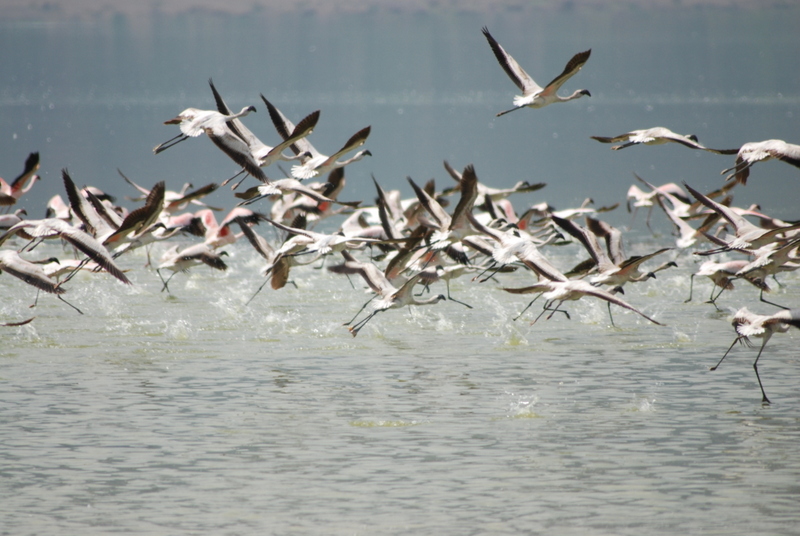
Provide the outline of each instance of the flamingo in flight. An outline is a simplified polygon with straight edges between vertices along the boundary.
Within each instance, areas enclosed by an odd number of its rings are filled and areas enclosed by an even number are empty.
[[[726,177],[726,181],[734,179],[737,183],[746,184],[750,171],[750,167],[758,162],[773,159],[781,160],[796,167],[800,167],[800,145],[792,144],[776,139],[764,140],[766,141],[744,143],[738,151],[734,166],[722,171],[721,174],[731,173]]]
[[[692,149],[704,150],[718,154],[736,154],[739,149],[721,150],[708,148],[699,143],[697,136],[692,134],[686,135],[678,134],[664,127],[654,127],[646,129],[635,130],[613,137],[609,137],[591,136],[591,138],[602,143],[614,143],[625,142],[620,145],[613,146],[611,150],[619,150],[630,146],[642,144],[647,145],[661,145],[669,142],[678,143]]]
[[[579,71],[588,60],[591,53],[591,49],[575,54],[569,61],[562,72],[543,88],[537,84],[491,35],[487,27],[483,27],[482,31],[500,64],[511,79],[524,94],[515,97],[513,101],[514,108],[496,114],[498,117],[524,107],[539,108],[558,102],[565,102],[585,96],[592,96],[588,89],[580,89],[565,97],[557,94],[562,85]]]
[[[253,105],[244,107],[238,113],[226,115],[213,110],[203,110],[195,108],[187,108],[177,116],[164,122],[165,125],[177,124],[181,130],[181,134],[155,147],[153,152],[157,154],[191,137],[197,137],[204,133],[208,136],[211,141],[248,173],[262,182],[267,182],[268,179],[254,157],[246,140],[231,128],[229,122],[257,111]]]
[[[363,150],[359,151],[349,158],[344,160],[338,160],[343,155],[364,145],[372,129],[368,125],[351,136],[341,149],[330,156],[321,153],[304,137],[295,140],[290,146],[291,150],[299,157],[302,163],[291,168],[291,175],[300,180],[321,176],[360,160],[366,156],[373,156],[369,150]],[[293,137],[292,133],[298,128],[279,110],[262,96],[267,107],[274,126],[283,139],[288,140]]]

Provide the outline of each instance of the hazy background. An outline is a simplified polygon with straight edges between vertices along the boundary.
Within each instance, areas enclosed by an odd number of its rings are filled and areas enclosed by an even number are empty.
[[[684,181],[707,190],[723,183],[719,174],[734,158],[692,151],[681,146],[635,147],[618,153],[590,139],[660,125],[681,133],[695,133],[706,146],[725,149],[771,137],[800,142],[797,124],[800,81],[797,53],[800,48],[800,7],[750,3],[718,6],[708,3],[646,9],[630,1],[607,6],[592,3],[556,3],[543,7],[509,3],[496,7],[468,4],[412,4],[370,3],[358,10],[346,3],[324,10],[308,2],[291,11],[264,4],[227,3],[215,10],[187,9],[178,2],[122,10],[112,2],[19,7],[12,2],[0,24],[0,137],[0,177],[14,179],[29,151],[41,151],[43,180],[23,203],[33,217],[42,214],[47,198],[63,191],[59,171],[66,166],[78,184],[93,184],[121,196],[133,192],[117,175],[117,168],[145,186],[166,179],[168,187],[222,181],[236,171],[236,166],[206,139],[191,140],[155,157],[151,148],[177,133],[177,128],[161,124],[187,107],[214,108],[207,81],[211,77],[233,110],[252,103],[259,111],[244,122],[270,146],[279,140],[259,96],[261,92],[295,121],[318,108],[323,113],[311,140],[320,151],[330,154],[362,126],[373,126],[367,146],[374,156],[347,168],[347,199],[373,199],[372,174],[387,188],[399,188],[411,196],[405,176],[450,185],[441,163],[445,158],[458,168],[473,162],[482,181],[499,187],[523,180],[548,182],[548,187],[518,203],[546,200],[560,209],[580,203],[587,195],[604,205],[623,200],[634,171],[653,182]],[[517,89],[500,68],[480,30],[484,25],[541,85],[555,77],[574,53],[591,47],[592,56],[582,71],[561,88],[564,93],[587,87],[593,97],[539,110],[522,110],[497,119],[494,113],[509,108]],[[764,210],[791,218],[800,193],[798,169],[773,161],[755,167],[749,185],[737,194],[737,204],[761,203]],[[234,199],[228,190],[214,194],[217,205],[233,206]],[[275,167],[266,170],[270,178],[283,176]],[[610,219],[629,218],[620,211]]]
[[[265,291],[245,306],[262,280],[263,261],[245,240],[226,248],[229,269],[223,273],[199,267],[172,279],[168,296],[141,249],[118,259],[135,285],[128,287],[100,274],[82,273],[69,282],[68,300],[86,313],[82,317],[52,296],[41,296],[33,310],[34,290],[11,277],[0,277],[0,322],[37,317],[22,328],[2,328],[0,392],[0,532],[12,534],[279,534],[476,535],[530,534],[635,536],[797,534],[800,455],[797,330],[771,339],[758,366],[773,404],[763,408],[752,365],[756,348],[735,348],[717,372],[708,371],[734,339],[728,313],[744,305],[764,314],[775,309],[757,301],[757,290],[743,283],[720,297],[721,313],[705,302],[711,282],[695,277],[693,302],[685,303],[698,261],[686,253],[656,280],[626,287],[625,299],[667,326],[654,326],[631,312],[614,309],[615,328],[599,299],[570,304],[571,321],[559,316],[530,325],[539,304],[515,323],[527,299],[498,289],[530,285],[531,275],[522,269],[482,285],[466,276],[452,282],[453,295],[475,309],[451,302],[381,314],[354,340],[342,325],[365,301],[360,284],[310,266],[291,270],[297,286]],[[234,110],[251,103],[259,109],[244,122],[268,144],[278,140],[258,95],[262,92],[294,120],[318,108],[323,113],[311,140],[323,152],[333,151],[362,126],[373,126],[367,146],[375,155],[348,168],[345,199],[374,198],[371,176],[410,195],[405,176],[449,186],[442,159],[460,168],[473,162],[482,181],[498,187],[523,179],[548,182],[547,188],[513,202],[547,201],[560,208],[577,205],[588,195],[602,205],[623,201],[634,171],[656,183],[685,180],[703,190],[717,187],[734,159],[673,145],[612,151],[588,137],[662,125],[721,149],[772,137],[798,143],[800,8],[760,2],[716,7],[707,3],[648,9],[633,3],[501,4],[338,4],[292,3],[293,10],[229,0],[210,11],[176,2],[112,2],[0,2],[0,176],[14,178],[30,151],[41,151],[43,180],[22,203],[33,217],[42,217],[47,198],[64,190],[59,171],[67,166],[77,183],[98,185],[122,198],[135,192],[118,177],[116,168],[146,186],[165,179],[170,188],[224,180],[237,166],[203,137],[154,156],[151,148],[179,132],[162,122],[189,107],[212,108],[209,76]],[[591,60],[563,89],[589,88],[593,97],[495,118],[495,112],[509,108],[516,92],[479,31],[483,25],[543,85],[560,72],[572,54],[592,47]],[[748,186],[736,188],[736,204],[760,203],[770,213],[797,220],[800,171],[779,161],[755,165]],[[650,236],[640,215],[625,239],[629,254],[642,254],[675,244],[669,235]],[[798,272],[784,274],[770,299],[788,306],[800,304]],[[548,259],[565,272],[586,256],[578,245],[546,249]],[[30,258],[64,254],[60,243],[39,245]],[[236,202],[228,189],[215,193],[213,203],[229,208]],[[622,207],[603,219],[630,223]],[[165,250],[187,240],[154,246],[154,260]]]

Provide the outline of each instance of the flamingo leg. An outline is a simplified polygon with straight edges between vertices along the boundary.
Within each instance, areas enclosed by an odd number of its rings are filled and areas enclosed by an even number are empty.
[[[653,205],[652,205],[648,208],[648,212],[646,218],[646,224],[647,228],[651,231],[651,234],[655,235],[655,233],[652,228],[650,224],[651,214],[652,216]]]
[[[718,362],[718,363],[708,370],[713,371],[717,369],[728,354],[736,343],[740,341],[742,337],[740,336],[735,339],[729,348]]]
[[[245,305],[249,305],[249,304],[260,292],[269,281],[269,277],[267,277],[264,282],[260,285],[256,291],[251,297],[245,304]]]
[[[68,302],[59,295],[58,294],[57,298],[75,310],[80,314],[82,315],[84,314],[82,311],[72,304]]]
[[[693,272],[690,277],[690,292],[689,297],[683,302],[686,303],[692,301],[693,291],[693,282],[695,274]],[[712,288],[712,296],[713,294],[713,286]]]
[[[458,300],[451,297],[450,292],[449,279],[446,279],[447,299],[451,301],[453,301],[462,305],[470,309],[474,308],[470,305],[464,302]]]
[[[532,321],[530,325],[534,325],[545,313],[548,309],[549,311],[548,306],[553,302],[550,301],[546,302],[542,309],[542,312]]]
[[[184,134],[180,134],[166,141],[154,148],[154,153],[157,154],[189,138]]]
[[[32,304],[28,307],[31,308],[36,307],[37,303],[38,305],[38,300],[39,294],[40,292],[38,288],[37,289],[36,296],[33,304]]]
[[[548,303],[550,304],[545,304],[545,310],[550,310],[551,312],[549,316],[548,314],[547,320],[551,319],[556,312],[561,312],[565,314],[568,320],[570,317],[569,313],[565,310],[560,309],[557,307],[559,307],[563,304],[563,300],[562,300],[555,306],[556,307],[551,309],[547,306],[552,304],[552,302]]]
[[[511,320],[515,321],[523,315],[532,305],[541,295],[541,293],[534,298],[534,299],[530,301],[528,305],[514,318]]]
[[[160,270],[157,269],[156,271],[163,284],[161,291],[167,290],[167,292],[171,294],[168,287],[168,283],[177,272],[173,272],[166,280],[164,280],[162,274],[161,276]]]
[[[357,335],[361,328],[363,328],[367,323],[370,320],[378,313],[384,310],[382,309],[377,309],[371,313],[364,319],[358,323],[354,326],[350,327],[349,330],[353,336],[353,337],[357,336]]]
[[[503,266],[499,266],[498,268],[494,270],[491,274],[484,278],[479,281],[481,283],[485,282],[490,279],[493,279],[496,274],[503,268]],[[485,272],[486,271],[482,272],[485,273]]]
[[[245,180],[248,175],[246,173],[245,176],[232,186],[231,189],[234,190],[238,188],[241,183]],[[244,170],[245,169],[241,170],[244,171]]]
[[[616,327],[614,322],[613,320],[613,316],[611,310],[611,302],[607,302],[607,307],[610,320],[612,327]]]
[[[374,296],[364,303],[353,318],[347,322],[342,325],[347,326],[348,326],[353,323],[356,319],[366,307],[366,306],[374,300],[377,296],[378,295],[374,295]]]
[[[77,272],[84,266],[88,263],[90,259],[87,256],[87,258],[80,262],[77,267],[70,272],[63,280],[59,282],[59,286],[62,284],[67,282],[74,277]]]
[[[223,181],[220,185],[220,186],[224,186],[232,180],[234,179],[243,173],[245,173],[245,169],[243,168],[236,173],[236,174],[229,178]],[[240,183],[238,183],[231,189],[235,189],[238,184]]]
[[[714,305],[718,312],[719,312],[723,311],[717,306],[716,301],[720,296],[725,289],[725,287],[721,287],[718,293],[714,297],[714,292],[715,288],[712,286],[711,294],[710,299],[706,302],[711,304]]]
[[[762,394],[762,404],[771,404],[764,390],[763,385],[760,378],[757,365],[763,350],[767,343],[770,337],[765,337],[753,366]]]
[[[780,308],[785,310],[789,310],[790,308],[778,304],[767,300],[763,298],[764,289],[762,289],[760,293],[760,301]]]

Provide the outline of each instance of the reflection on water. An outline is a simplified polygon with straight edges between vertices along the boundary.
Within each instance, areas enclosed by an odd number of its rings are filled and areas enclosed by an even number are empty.
[[[742,305],[768,313],[754,289],[742,286],[720,298],[721,313],[699,300],[709,292],[709,281],[696,280],[695,301],[684,304],[696,260],[683,254],[677,268],[626,289],[626,299],[667,326],[654,326],[632,313],[615,309],[612,328],[605,305],[587,300],[569,305],[570,316],[529,324],[536,310],[513,322],[526,301],[497,288],[531,284],[529,273],[499,274],[497,282],[452,281],[452,295],[476,307],[471,310],[452,302],[382,313],[354,339],[342,325],[368,299],[360,284],[311,266],[292,272],[298,288],[266,289],[249,305],[263,263],[246,243],[229,247],[225,274],[199,268],[174,277],[168,297],[141,252],[120,258],[134,284],[130,288],[97,274],[78,274],[65,297],[87,313],[82,317],[48,294],[31,310],[34,292],[13,277],[0,277],[0,323],[37,315],[32,324],[0,330],[0,466],[3,528],[13,534],[132,533],[516,534],[548,531],[560,534],[792,534],[797,524],[797,333],[777,335],[766,349],[759,368],[774,405],[763,408],[751,365],[756,349],[736,348],[719,370],[708,372],[734,338],[727,316]],[[474,164],[483,182],[500,187],[523,179],[548,183],[547,189],[518,199],[520,206],[545,200],[559,208],[577,205],[589,195],[598,206],[622,202],[634,171],[655,183],[685,180],[703,191],[718,186],[733,159],[676,147],[635,147],[619,153],[589,139],[657,125],[696,135],[708,146],[731,147],[768,137],[797,141],[798,72],[788,68],[798,44],[796,9],[761,11],[699,9],[662,12],[601,10],[538,14],[390,14],[382,11],[356,17],[217,17],[200,14],[108,23],[2,24],[0,62],[5,78],[0,84],[0,175],[12,178],[29,151],[41,151],[43,180],[25,201],[31,217],[42,217],[47,198],[63,191],[59,170],[67,166],[77,183],[97,185],[122,198],[133,193],[117,176],[116,168],[143,185],[165,180],[171,190],[190,180],[197,186],[229,177],[236,167],[204,139],[192,140],[155,157],[151,148],[176,133],[162,123],[187,106],[211,107],[209,75],[233,108],[259,101],[262,92],[294,118],[322,109],[313,144],[332,151],[357,129],[372,124],[368,147],[375,156],[348,168],[345,198],[369,200],[375,195],[370,176],[409,195],[405,176],[450,185],[441,163]],[[591,89],[593,98],[496,120],[493,114],[509,105],[515,89],[498,66],[479,31],[484,24],[531,73],[557,72],[572,52],[592,47],[593,55],[574,83]],[[758,202],[770,214],[796,220],[797,170],[780,162],[756,166],[747,187],[735,192],[738,206]],[[631,226],[629,253],[642,253],[674,243],[661,213],[653,216],[655,237],[620,208],[607,216],[617,226]],[[798,304],[798,275],[786,274],[772,299],[788,305]],[[576,245],[546,250],[557,266],[565,270],[584,258]],[[276,137],[262,106],[246,124],[269,144]],[[234,198],[224,188],[209,203],[231,208]],[[60,246],[46,243],[37,254],[61,254]]]

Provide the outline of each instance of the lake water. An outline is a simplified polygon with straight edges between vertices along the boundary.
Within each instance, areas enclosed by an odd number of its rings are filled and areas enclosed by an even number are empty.
[[[716,372],[709,371],[733,341],[730,314],[743,305],[763,314],[775,312],[745,283],[720,297],[720,312],[706,302],[711,282],[695,278],[695,300],[684,304],[698,260],[683,252],[674,268],[647,282],[626,286],[625,299],[665,325],[661,327],[616,307],[612,328],[605,305],[588,299],[570,304],[571,321],[559,315],[531,326],[537,306],[514,322],[527,300],[499,288],[532,284],[530,273],[500,274],[497,281],[453,280],[451,293],[474,309],[453,302],[381,313],[354,339],[343,326],[368,297],[361,283],[310,265],[292,270],[298,288],[266,289],[245,306],[260,283],[263,260],[243,240],[227,248],[226,273],[199,268],[173,278],[168,296],[141,252],[119,258],[134,285],[126,286],[101,274],[79,274],[63,296],[86,314],[81,315],[48,294],[31,310],[36,291],[8,275],[0,276],[0,323],[36,316],[28,325],[0,330],[0,525],[4,534],[608,534],[796,534],[800,516],[800,420],[798,332],[775,335],[764,352],[759,369],[772,405],[763,407],[752,365],[757,348],[737,347]],[[380,10],[356,16],[302,14],[236,16],[196,14],[65,22],[2,20],[2,80],[0,84],[0,176],[14,178],[29,151],[41,151],[43,180],[22,200],[31,217],[42,217],[46,200],[63,190],[59,171],[66,166],[78,184],[98,185],[123,199],[135,193],[118,178],[116,168],[146,186],[165,179],[171,189],[223,180],[237,168],[205,139],[191,140],[154,157],[151,148],[176,133],[162,123],[188,106],[211,108],[210,76],[233,109],[253,103],[259,111],[246,122],[267,143],[276,141],[258,93],[266,95],[292,118],[322,109],[313,144],[331,152],[360,127],[371,125],[370,157],[348,168],[344,199],[373,199],[371,177],[410,196],[405,176],[450,186],[441,163],[474,164],[482,182],[499,187],[524,179],[549,183],[544,190],[511,199],[518,208],[543,200],[565,209],[591,196],[597,206],[623,202],[634,171],[655,183],[684,180],[703,191],[717,187],[733,158],[673,146],[635,147],[619,152],[589,139],[657,125],[696,135],[708,146],[727,148],[768,138],[799,141],[798,9],[576,9],[564,11],[412,12]],[[516,93],[479,32],[484,24],[540,83],[558,73],[572,53],[592,47],[590,62],[563,89],[590,88],[593,97],[494,119]],[[764,212],[798,220],[799,171],[778,161],[755,165],[747,186],[735,189],[735,204],[760,203]],[[629,254],[675,245],[663,214],[653,213],[654,234],[620,207],[603,218],[624,228]],[[800,275],[788,273],[769,299],[794,308],[800,304]],[[545,247],[546,256],[564,271],[586,256],[580,247]],[[226,209],[236,204],[229,190],[221,189],[209,201]],[[31,256],[66,255],[59,244],[43,244]]]

